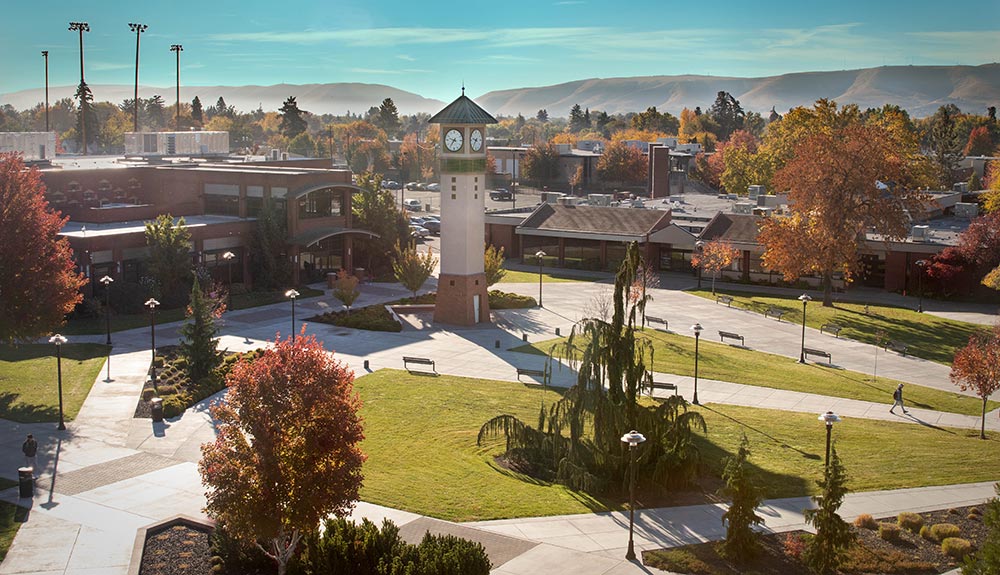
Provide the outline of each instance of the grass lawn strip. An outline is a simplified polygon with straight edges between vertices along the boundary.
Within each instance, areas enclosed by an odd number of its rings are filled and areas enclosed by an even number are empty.
[[[537,272],[530,272],[515,270],[505,270],[505,276],[497,283],[538,283],[539,275]],[[598,281],[598,278],[574,277],[576,276],[562,274],[558,272],[554,273],[542,273],[544,283],[590,282]]]
[[[15,517],[18,510],[18,506],[5,502],[0,502],[0,562],[3,561],[14,538],[21,524]]]
[[[749,385],[881,403],[891,405],[893,392],[900,381],[880,377],[873,383],[869,374],[830,367],[817,363],[800,364],[795,360],[786,357],[709,341],[701,341],[699,349],[699,377]],[[689,376],[694,376],[694,338],[646,328],[643,334],[652,340],[654,347],[654,371]],[[980,416],[983,402],[976,398],[913,384],[907,384],[905,398],[907,406],[938,411]],[[555,345],[564,342],[566,338],[557,339],[516,347],[514,351],[547,355]],[[1000,406],[999,402],[989,401],[987,410],[992,410]]]
[[[447,376],[427,377],[394,370],[381,370],[354,382],[362,399],[366,438],[361,447],[369,458],[364,467],[363,500],[451,521],[467,521],[583,513],[619,508],[620,502],[597,499],[500,468],[493,459],[504,450],[501,442],[482,448],[475,446],[479,428],[487,419],[502,413],[514,414],[529,424],[535,422],[540,407],[558,400],[558,393],[514,383]],[[851,477],[850,489],[860,491],[995,480],[1000,474],[1000,458],[995,457],[1000,435],[990,432],[986,441],[976,439],[976,430],[949,430],[899,423],[846,419],[834,428],[835,443]],[[814,415],[761,409],[711,405],[696,408],[707,418],[708,433],[698,439],[706,469],[706,490],[715,492],[723,456],[734,453],[744,431],[751,441],[751,463],[757,467],[766,498],[797,496],[816,493],[815,480],[820,479],[826,434]],[[639,495],[644,507],[664,505],[662,501]]]
[[[907,354],[951,366],[955,351],[966,345],[971,334],[986,327],[970,323],[952,320],[900,307],[868,304],[869,313],[865,315],[865,304],[838,302],[832,307],[823,307],[821,301],[815,300],[807,306],[806,325],[818,330],[823,324],[834,323],[843,326],[840,336],[875,345],[877,330],[884,329],[889,340],[900,341],[908,345]],[[735,291],[716,290],[716,294],[725,294],[733,297],[732,306],[762,313],[772,305],[786,310],[784,321],[802,324],[802,303],[795,298]],[[686,292],[707,299],[716,300],[710,290],[690,290]]]
[[[54,346],[49,344],[27,344],[18,346],[0,346],[0,418],[26,423],[51,422],[58,420],[58,404],[57,361]],[[107,358],[107,347],[99,344],[70,344],[62,345],[62,383],[65,419],[72,420],[79,411]]]

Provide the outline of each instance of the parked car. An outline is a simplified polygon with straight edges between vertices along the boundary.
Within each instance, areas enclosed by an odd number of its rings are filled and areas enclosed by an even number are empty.
[[[426,219],[421,225],[425,228],[429,230],[433,234],[440,234],[441,224],[439,220],[433,219]]]
[[[431,183],[427,185],[426,190],[429,191],[439,192],[440,190],[440,184],[438,183]]]
[[[410,198],[412,199],[405,199],[403,202],[403,207],[410,211],[421,211],[422,207],[420,201],[416,199]]]
[[[405,189],[413,191],[421,189],[419,183],[415,182],[410,182],[405,184]]]
[[[387,189],[396,190],[402,189],[402,185],[398,182],[390,180],[384,183],[384,187]]]
[[[410,225],[410,231],[411,237],[416,238],[424,238],[430,235],[430,231],[426,228],[422,226],[416,225]]]
[[[490,191],[490,199],[496,201],[508,201],[513,200],[513,195],[510,190],[503,188],[498,188],[498,189]]]

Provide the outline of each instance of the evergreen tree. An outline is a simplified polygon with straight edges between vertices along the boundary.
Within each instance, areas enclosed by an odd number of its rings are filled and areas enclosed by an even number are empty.
[[[253,238],[252,264],[254,281],[260,286],[266,289],[275,289],[285,284],[289,277],[290,267],[287,259],[282,253],[285,243],[285,212],[274,209],[272,202],[267,202],[264,207],[258,215],[257,224]]]
[[[719,126],[719,133],[716,134],[720,142],[727,140],[732,132],[743,127],[746,115],[739,102],[730,93],[723,91],[719,91],[715,102],[709,110],[709,115]]]
[[[154,96],[140,103],[140,111],[144,110],[147,120],[147,127],[154,131],[158,131],[164,128],[166,124],[165,119],[165,103],[161,95],[155,95]]]
[[[80,149],[85,152],[85,148],[96,141],[98,130],[98,123],[96,114],[92,108],[93,95],[88,85],[83,81],[78,87],[75,96],[79,103],[76,125],[77,138],[80,145]],[[82,140],[84,131],[86,136],[86,144]],[[84,130],[84,121],[86,121]]]
[[[196,382],[209,375],[221,364],[222,358],[217,348],[217,341],[215,337],[219,331],[215,324],[211,306],[201,288],[196,276],[192,288],[186,323],[181,329],[182,340],[180,346],[182,356],[186,358],[188,374],[192,381]]]
[[[203,123],[203,108],[200,100],[198,96],[195,96],[191,103],[191,116],[194,121],[198,123]]]
[[[736,456],[727,458],[723,475],[726,485],[722,490],[722,494],[732,498],[732,503],[722,518],[727,530],[726,538],[723,545],[725,555],[738,564],[743,564],[755,555],[759,547],[757,535],[751,527],[762,524],[763,518],[754,512],[762,500],[760,489],[756,486],[751,475],[748,461],[750,454],[748,439],[744,433]]]
[[[579,104],[574,104],[570,111],[569,120],[569,128],[570,132],[575,133],[589,127],[589,122],[586,122],[583,110]]]
[[[220,96],[215,106],[214,111],[214,115],[218,115],[222,116],[231,117],[234,115],[234,110],[231,106],[227,106],[226,102],[222,96]]]
[[[378,109],[377,113],[373,118],[375,125],[382,129],[386,134],[390,138],[394,137],[398,131],[400,126],[399,114],[396,106],[391,98],[385,98]]]
[[[836,513],[848,491],[846,487],[847,475],[834,446],[831,450],[830,461],[823,478],[818,484],[822,491],[821,495],[812,497],[819,507],[805,511],[804,516],[807,522],[815,527],[816,533],[807,546],[803,554],[803,560],[809,568],[819,575],[830,575],[836,572],[844,552],[855,539],[849,525]]]
[[[931,128],[928,137],[933,159],[937,166],[939,173],[939,183],[942,187],[950,188],[952,172],[957,166],[962,154],[963,143],[958,131],[957,119],[961,112],[955,104],[949,104],[940,107],[931,119]]]
[[[536,115],[536,118],[539,122],[546,123],[549,121],[549,115],[546,109],[539,109]]]
[[[299,109],[294,96],[289,96],[284,102],[282,106],[279,110],[281,117],[280,130],[283,135],[289,139],[293,139],[306,130],[307,124],[302,116],[305,112]]]
[[[307,157],[313,157],[316,149],[316,144],[307,132],[303,132],[292,138],[288,145],[288,152],[294,154]]]

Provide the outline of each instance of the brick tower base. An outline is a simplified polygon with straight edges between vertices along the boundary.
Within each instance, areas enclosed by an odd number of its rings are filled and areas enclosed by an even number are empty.
[[[469,326],[479,323],[489,323],[491,319],[485,274],[461,275],[442,273],[439,278],[433,322],[456,325]],[[474,295],[479,295],[479,318],[475,316]]]

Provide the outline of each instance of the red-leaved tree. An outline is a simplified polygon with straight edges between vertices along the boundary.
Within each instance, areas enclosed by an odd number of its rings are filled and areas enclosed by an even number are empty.
[[[985,419],[988,400],[991,394],[1000,389],[1000,322],[987,332],[977,332],[972,335],[967,346],[957,351],[954,357],[950,378],[962,391],[973,390],[982,400],[981,439],[985,439]]]
[[[19,154],[0,154],[0,303],[0,343],[30,340],[49,333],[63,322],[64,317],[82,298],[79,289],[87,280],[74,269],[73,255],[68,240],[58,235],[67,219],[51,209],[44,197],[45,188],[36,168],[27,169]]]
[[[712,293],[715,294],[715,280],[719,272],[727,268],[739,257],[740,253],[730,242],[717,239],[712,241],[705,243],[699,253],[697,252],[692,255],[691,262],[693,266],[712,273]]]
[[[216,442],[203,444],[199,471],[208,490],[206,512],[239,539],[257,546],[277,563],[279,575],[283,575],[303,534],[318,528],[321,519],[331,514],[344,515],[354,506],[362,483],[361,467],[365,457],[357,446],[363,438],[362,422],[357,413],[362,403],[353,389],[353,373],[311,336],[303,334],[294,339],[277,340],[255,360],[236,363],[227,378],[228,398],[212,406],[212,416],[219,422]]]

